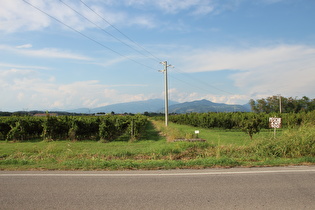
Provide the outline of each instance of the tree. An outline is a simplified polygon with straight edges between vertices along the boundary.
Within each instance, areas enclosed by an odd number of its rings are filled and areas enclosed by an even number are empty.
[[[255,115],[248,116],[250,115],[244,117],[242,121],[240,122],[240,126],[243,131],[249,135],[252,140],[253,134],[259,133],[261,128],[260,123],[261,125],[262,120],[255,114]]]
[[[251,110],[256,113],[260,112],[259,111],[257,106],[256,105],[256,101],[254,99],[250,99],[249,103],[251,107]]]

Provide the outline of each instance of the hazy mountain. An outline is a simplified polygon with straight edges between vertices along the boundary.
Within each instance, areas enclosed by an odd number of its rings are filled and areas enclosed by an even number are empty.
[[[199,113],[210,112],[248,112],[251,110],[247,107],[242,105],[231,105],[220,103],[214,103],[210,101],[206,100],[197,100],[199,101],[186,102],[169,106],[169,113],[186,113],[195,112]],[[162,111],[162,110],[163,109],[159,110]]]
[[[80,113],[98,113],[102,112],[107,113],[113,112],[118,113],[137,113],[152,112],[156,112],[161,109],[164,105],[164,100],[160,99],[149,99],[151,100],[141,101],[131,102],[114,104],[95,108],[90,109],[84,108],[72,110],[69,110],[69,112]],[[171,105],[176,104],[179,102],[170,101],[169,104]]]
[[[247,110],[249,111],[247,112],[251,112],[251,106],[248,102],[247,104],[241,105]]]
[[[114,104],[106,106],[95,108],[90,109],[84,108],[72,110],[68,110],[68,112],[77,113],[98,113],[102,112],[107,113],[113,112],[118,113],[138,113],[151,112],[164,113],[164,100],[160,99],[151,99],[151,100],[131,102],[125,103]],[[180,103],[172,101],[169,102],[169,113],[186,113],[195,112],[199,113],[208,112],[250,112],[250,107],[248,104],[242,105],[230,105],[222,103],[214,103],[210,101],[206,100],[200,100],[196,101]]]
[[[86,114],[93,113],[91,110],[93,109],[83,108],[77,108],[79,109],[67,110],[67,112],[74,113],[79,113]]]

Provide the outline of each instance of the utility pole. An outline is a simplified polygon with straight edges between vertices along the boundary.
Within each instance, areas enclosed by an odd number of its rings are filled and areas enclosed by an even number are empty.
[[[167,128],[168,124],[168,83],[167,72],[167,68],[172,65],[168,65],[167,62],[167,61],[163,61],[165,62],[160,62],[163,66],[164,64],[164,70],[160,70],[159,72],[163,72],[164,74],[164,83],[165,99],[165,125]]]
[[[282,107],[281,94],[278,94],[279,100],[279,109],[281,115],[282,112]]]

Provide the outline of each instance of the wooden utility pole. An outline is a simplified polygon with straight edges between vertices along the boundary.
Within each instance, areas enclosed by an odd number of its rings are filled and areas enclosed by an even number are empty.
[[[282,112],[282,107],[281,94],[278,95],[279,99],[279,111],[281,115]]]
[[[164,84],[165,100],[165,124],[166,128],[168,125],[168,85],[167,68],[172,65],[168,65],[167,63],[167,61],[161,62],[162,65],[164,65],[164,70],[159,71],[164,73]]]

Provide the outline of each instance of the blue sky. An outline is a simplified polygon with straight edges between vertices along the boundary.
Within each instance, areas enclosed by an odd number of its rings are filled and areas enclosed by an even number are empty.
[[[159,98],[164,99],[163,74],[157,71],[164,68],[159,62],[166,61],[175,68],[168,67],[170,100],[181,102],[205,99],[219,103],[244,104],[251,100],[280,94],[286,97],[298,97],[307,96],[315,99],[315,29],[314,25],[315,15],[315,1],[309,0],[132,0],[0,0],[0,111],[72,109],[85,107],[92,108],[118,103]]]

